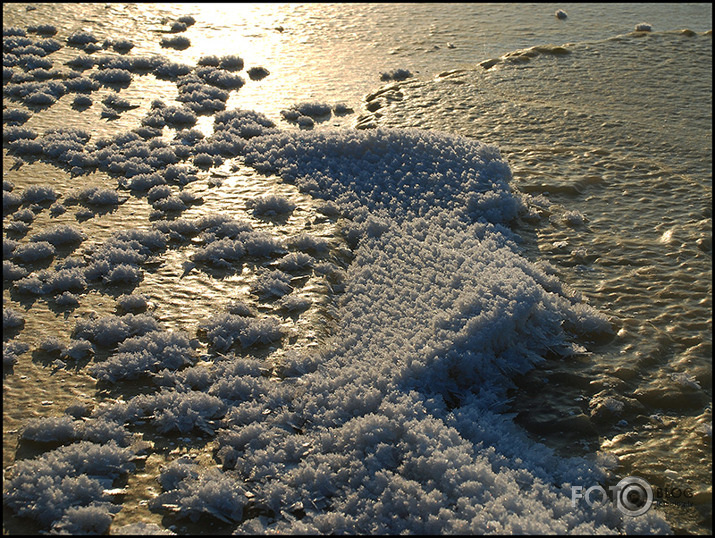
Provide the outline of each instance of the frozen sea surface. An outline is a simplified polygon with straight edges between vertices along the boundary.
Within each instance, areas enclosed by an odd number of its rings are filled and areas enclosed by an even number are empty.
[[[503,6],[442,7],[440,27],[429,7],[416,6],[407,35],[401,6],[336,5],[316,14],[309,6],[248,8],[237,22],[220,7],[196,11],[190,6],[86,5],[81,21],[71,5],[4,4],[3,219],[4,500],[7,532],[182,532],[519,533],[702,532],[710,526],[711,355],[711,35],[696,17],[703,5],[650,9],[565,5],[525,6],[533,18]],[[656,485],[690,487],[690,506],[665,503],[636,518],[624,517],[612,503],[571,505],[571,485],[610,485],[633,473]],[[362,35],[378,16],[382,32]],[[646,19],[651,31],[632,31]]]

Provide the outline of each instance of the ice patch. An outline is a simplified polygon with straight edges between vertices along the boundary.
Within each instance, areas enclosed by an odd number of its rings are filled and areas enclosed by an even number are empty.
[[[635,27],[635,31],[638,32],[649,32],[652,30],[652,26],[648,23],[642,22],[643,23],[638,23]]]
[[[269,195],[259,198],[251,199],[247,201],[247,207],[253,210],[254,214],[259,215],[282,215],[292,213],[296,206],[293,202],[284,197],[275,195]]]
[[[3,330],[12,329],[24,326],[25,321],[23,315],[11,308],[3,307]]]
[[[224,311],[201,322],[199,336],[222,361],[200,363],[187,334],[162,332],[155,318],[142,314],[79,319],[66,349],[57,341],[43,343],[44,350],[83,360],[103,346],[89,371],[108,383],[148,376],[165,387],[161,390],[99,408],[81,421],[66,416],[30,424],[22,434],[27,441],[69,442],[85,440],[13,466],[5,485],[5,505],[61,532],[106,532],[106,486],[132,469],[131,454],[118,446],[126,441],[124,426],[148,421],[158,433],[217,435],[216,451],[222,467],[208,469],[177,461],[162,470],[160,482],[165,491],[151,503],[154,508],[193,519],[208,515],[239,526],[239,531],[336,533],[598,533],[659,527],[656,516],[625,523],[612,507],[571,507],[568,484],[598,482],[601,471],[591,461],[561,459],[528,438],[503,413],[512,376],[530,369],[545,353],[573,350],[573,339],[610,330],[607,319],[568,294],[553,277],[521,256],[509,224],[524,207],[509,187],[510,170],[495,148],[464,138],[420,131],[279,132],[267,117],[245,110],[218,112],[208,138],[188,130],[171,143],[135,132],[89,143],[89,134],[65,128],[35,140],[31,131],[10,130],[13,152],[46,156],[71,166],[95,166],[120,176],[119,185],[133,191],[148,191],[147,200],[161,209],[182,208],[166,182],[183,185],[197,178],[195,168],[178,163],[187,160],[209,168],[228,156],[244,155],[248,164],[263,172],[274,172],[303,191],[324,200],[327,214],[344,216],[356,260],[347,271],[346,288],[338,308],[339,329],[317,354],[287,354],[281,370],[289,377],[284,384],[264,377],[260,364],[228,353],[232,345],[242,348],[276,343],[286,335],[281,318],[258,315],[244,304],[229,303]],[[288,239],[287,245],[302,252],[288,253],[276,236],[224,215],[159,223],[152,230],[124,230],[84,253],[88,262],[59,265],[54,271],[25,274],[15,285],[31,292],[84,291],[88,281],[134,284],[143,279],[139,265],[174,242],[201,234],[192,260],[230,267],[248,256],[283,259],[261,261],[266,267],[250,290],[262,299],[277,299],[275,309],[292,311],[310,306],[310,299],[292,295],[291,276],[286,271],[311,270],[329,278],[340,271],[330,262],[318,263],[304,252],[323,257],[332,245],[320,236],[306,233]],[[219,111],[243,80],[230,72],[243,67],[239,57],[200,59],[200,67],[130,58],[99,59],[92,78],[74,79],[72,91],[93,91],[102,84],[129,84],[138,68],[178,81],[180,108],[155,102],[143,121],[142,134],[156,138],[166,126],[187,130],[195,125],[199,113]],[[42,232],[31,245],[4,243],[5,256],[26,263],[53,256],[55,244],[70,234]],[[70,85],[52,83],[6,84],[8,94],[49,105],[70,90]],[[302,103],[289,117],[311,126],[313,119],[332,114],[328,104]],[[57,192],[25,191],[20,198],[9,195],[9,207],[57,199]],[[292,212],[289,199],[253,201],[254,212]],[[76,199],[118,201],[115,191],[82,191]],[[120,308],[146,308],[146,299],[119,297]],[[70,40],[78,46],[97,42],[93,35],[75,34]],[[21,343],[7,344],[12,363],[22,349]],[[41,57],[23,59],[26,65],[42,66]],[[3,265],[9,274],[21,275],[17,265]],[[27,47],[20,34],[8,46]],[[391,72],[394,81],[410,74]],[[94,67],[84,58],[76,66]],[[125,108],[116,96],[109,103]]]
[[[390,71],[381,73],[380,80],[385,81],[400,81],[405,80],[412,77],[413,75],[409,70],[405,69],[397,69]]]
[[[568,495],[553,485],[578,480],[598,480],[598,468],[582,460],[564,461],[532,442],[503,414],[505,392],[512,374],[526,371],[548,351],[568,351],[575,335],[611,330],[605,318],[568,295],[554,278],[520,256],[512,234],[505,225],[517,215],[523,204],[508,189],[509,170],[494,149],[474,141],[439,134],[413,131],[278,134],[250,140],[246,160],[338,205],[359,230],[356,257],[348,271],[347,286],[340,310],[341,328],[322,355],[320,370],[301,376],[301,395],[293,399],[292,413],[267,413],[247,404],[228,413],[219,451],[225,474],[214,481],[227,481],[232,470],[251,482],[255,500],[270,509],[275,521],[250,519],[239,530],[266,532],[491,532],[601,532],[621,526],[619,515],[609,508],[596,517],[582,507],[572,507]],[[245,319],[222,316],[206,329],[221,329],[220,340],[238,332]],[[499,517],[497,508],[507,506],[508,517]],[[287,373],[305,361],[291,361]],[[499,501],[492,505],[485,496]]]
[[[81,441],[41,455],[36,458],[15,463],[9,471],[3,485],[4,493],[4,503],[19,515],[36,519],[42,524],[49,526],[69,512],[69,518],[73,519],[72,512],[81,506],[100,506],[109,507],[109,497],[104,494],[105,484],[111,484],[113,480],[133,470],[135,466],[131,461],[134,453],[128,449],[119,447],[113,440],[101,445],[86,441]]]

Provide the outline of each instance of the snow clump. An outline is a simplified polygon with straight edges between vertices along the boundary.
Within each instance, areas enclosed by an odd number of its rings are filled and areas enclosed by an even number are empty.
[[[116,344],[134,336],[141,336],[150,332],[159,330],[158,324],[154,318],[145,314],[128,314],[124,316],[111,315],[91,320],[79,320],[73,331],[73,338],[88,340],[98,345],[108,347]]]
[[[264,197],[249,199],[246,204],[249,209],[252,209],[255,215],[264,215],[268,216],[275,215],[291,214],[297,205],[283,196],[273,195],[264,196]]]
[[[36,519],[42,525],[48,526],[61,519],[66,513],[83,506],[110,506],[110,497],[103,492],[117,478],[124,476],[135,468],[131,460],[134,454],[130,449],[120,447],[113,441],[103,444],[98,444],[86,441],[81,441],[43,454],[33,459],[18,461],[9,469],[3,485],[5,505],[14,511],[18,516]]]
[[[190,39],[184,36],[173,36],[175,37],[161,38],[160,45],[165,48],[171,48],[179,50],[184,50],[190,47],[191,45]]]
[[[204,331],[208,340],[216,350],[222,352],[227,350],[236,343],[245,348],[260,344],[267,344],[280,339],[283,335],[283,331],[277,321],[271,318],[257,319],[227,313],[214,315],[207,320],[200,323],[199,328]]]
[[[181,332],[173,332],[153,331],[148,334],[127,339],[118,346],[116,353],[103,362],[95,364],[91,369],[92,374],[99,379],[113,383],[121,379],[134,379],[143,375],[149,375],[163,369],[175,370],[194,363],[196,360],[187,335]]]
[[[279,270],[274,270],[259,274],[256,280],[251,287],[251,291],[257,295],[264,298],[281,297],[294,290],[290,284],[291,276]]]
[[[30,241],[37,242],[47,242],[57,247],[79,242],[83,241],[87,238],[86,234],[76,227],[69,225],[57,225],[34,235],[30,237]]]
[[[391,71],[381,73],[380,78],[381,81],[392,81],[390,80],[399,81],[406,80],[407,78],[411,78],[413,75],[409,70],[405,69],[396,69]]]
[[[50,243],[46,241],[39,241],[20,245],[13,250],[13,257],[14,259],[24,263],[29,263],[52,257],[56,254],[55,247]]]
[[[25,321],[23,315],[11,308],[3,307],[3,330],[16,328],[24,326]]]

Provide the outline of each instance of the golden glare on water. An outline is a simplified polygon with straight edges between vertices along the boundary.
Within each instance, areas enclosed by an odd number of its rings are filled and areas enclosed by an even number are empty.
[[[260,67],[268,71],[269,76],[242,87],[240,91],[232,93],[228,108],[249,108],[266,114],[274,120],[278,120],[280,110],[288,107],[287,97],[297,92],[304,101],[312,100],[325,93],[325,88],[313,89],[316,79],[307,75],[307,67],[315,69],[317,63],[322,71],[332,71],[342,66],[331,66],[333,58],[327,51],[323,54],[315,54],[324,44],[318,45],[311,32],[304,36],[306,25],[310,24],[316,10],[324,10],[328,6],[318,5],[255,3],[203,3],[199,4],[137,4],[144,17],[150,19],[160,16],[158,23],[177,18],[183,14],[192,13],[197,22],[180,34],[190,39],[192,45],[176,57],[178,62],[195,65],[202,57],[213,56],[237,55],[245,61],[245,67],[241,74],[245,80],[248,69]],[[157,31],[167,31],[165,25],[157,26]],[[339,99],[340,93],[335,92],[335,101]],[[320,77],[319,84],[325,84],[324,78]],[[165,48],[161,53],[166,54]]]
[[[252,81],[231,94],[227,107],[249,109],[266,114],[273,120],[280,120],[280,112],[296,102],[327,101],[332,105],[343,103],[356,110],[359,105],[358,96],[379,83],[380,64],[379,55],[384,56],[385,50],[375,50],[375,55],[364,56],[366,51],[383,48],[377,43],[361,44],[366,37],[371,41],[374,37],[359,30],[355,18],[357,7],[347,4],[208,3],[204,4],[138,4],[139,17],[154,21],[154,32],[169,32],[166,23],[190,12],[197,22],[180,34],[191,40],[191,46],[179,53],[167,48],[154,51],[182,63],[192,65],[207,56],[237,55],[245,61],[245,67],[240,75],[246,79],[251,68],[261,67],[270,74],[264,78]],[[353,119],[349,117],[342,120],[334,118],[336,126],[343,126]],[[340,40],[329,38],[335,31],[339,32]],[[375,36],[380,34],[375,24]],[[347,93],[344,85],[352,88]],[[370,22],[367,17],[361,23]]]
[[[271,34],[279,33],[280,22],[291,5],[283,4],[237,3],[202,3],[200,4],[138,4],[138,8],[149,18],[159,13],[166,14],[165,18],[178,18],[180,14],[194,13],[195,25],[188,26],[185,35],[191,39],[191,47],[183,57],[185,61],[208,54],[222,55],[227,54],[238,54],[253,61],[274,57],[281,41],[271,38]]]

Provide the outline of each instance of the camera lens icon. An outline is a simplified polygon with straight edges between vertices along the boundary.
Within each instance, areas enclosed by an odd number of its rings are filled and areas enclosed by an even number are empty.
[[[619,482],[615,488],[615,502],[618,509],[622,514],[633,517],[639,516],[645,514],[650,508],[653,502],[653,490],[649,483],[644,479],[637,477],[626,477]]]

